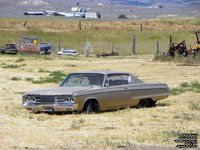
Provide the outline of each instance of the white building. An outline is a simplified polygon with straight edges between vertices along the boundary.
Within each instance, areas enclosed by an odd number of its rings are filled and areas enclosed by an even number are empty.
[[[101,17],[100,13],[96,12],[86,12],[85,14],[85,18],[92,19],[94,19],[101,18]]]

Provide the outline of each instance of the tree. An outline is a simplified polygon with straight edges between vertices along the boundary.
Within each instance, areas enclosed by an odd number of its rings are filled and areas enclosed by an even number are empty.
[[[93,47],[89,41],[88,42],[88,38],[85,44],[84,51],[85,56],[88,57],[91,52],[93,52]]]
[[[118,19],[128,19],[126,15],[124,14],[120,14],[118,17]]]

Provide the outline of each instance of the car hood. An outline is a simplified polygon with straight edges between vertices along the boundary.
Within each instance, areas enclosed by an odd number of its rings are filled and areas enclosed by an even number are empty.
[[[87,90],[93,88],[91,87],[56,87],[58,88],[53,88],[41,90],[38,90],[27,92],[26,95],[71,95],[75,92]]]

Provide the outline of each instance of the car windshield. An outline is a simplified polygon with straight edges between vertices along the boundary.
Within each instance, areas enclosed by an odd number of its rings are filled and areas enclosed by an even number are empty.
[[[91,73],[83,73],[79,74],[70,74],[61,85],[63,87],[67,87],[82,86],[102,86],[103,84],[104,79],[104,75],[103,74]]]

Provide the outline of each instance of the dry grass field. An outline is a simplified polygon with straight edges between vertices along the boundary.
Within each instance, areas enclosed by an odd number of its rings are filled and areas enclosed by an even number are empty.
[[[200,94],[189,91],[175,96],[171,95],[166,99],[158,102],[156,107],[139,109],[133,108],[87,115],[85,114],[48,114],[42,113],[38,115],[24,109],[21,104],[23,93],[32,90],[54,87],[58,87],[58,83],[33,83],[32,80],[41,80],[49,77],[50,72],[60,71],[66,74],[73,72],[89,70],[117,70],[130,72],[146,82],[160,83],[163,82],[168,84],[170,88],[178,87],[181,83],[186,82],[190,83],[196,81],[200,81],[200,66],[177,66],[173,63],[163,62],[152,62],[153,55],[149,55],[130,57],[118,57],[98,58],[92,57],[86,58],[81,56],[77,57],[40,56],[16,56],[0,55],[0,136],[0,149],[79,149],[133,149],[138,146],[142,149],[152,148],[153,149],[168,149],[173,148],[177,145],[174,141],[182,133],[198,133],[200,136]],[[153,147],[150,145],[157,145],[157,147]],[[141,148],[141,145],[146,147]],[[200,138],[198,140],[200,144]]]

